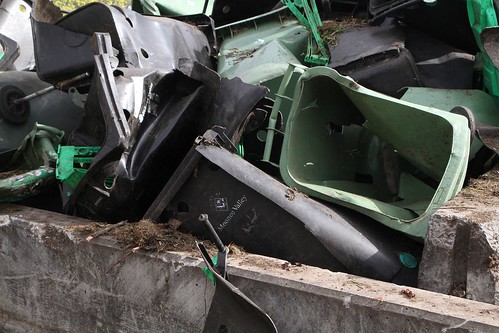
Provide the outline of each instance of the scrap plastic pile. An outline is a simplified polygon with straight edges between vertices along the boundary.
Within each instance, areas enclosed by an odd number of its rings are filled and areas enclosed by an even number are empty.
[[[499,116],[498,28],[496,9],[492,1],[332,1],[212,1],[135,1],[129,9],[94,3],[65,14],[48,1],[3,0],[0,6],[0,42],[4,52],[0,61],[0,122],[1,200],[111,223],[149,219],[159,222],[181,221],[181,230],[206,239],[213,235],[198,219],[204,213],[223,244],[236,243],[251,252],[388,281],[414,285],[423,242],[431,214],[460,191],[467,177],[475,177],[489,170],[497,161]]]

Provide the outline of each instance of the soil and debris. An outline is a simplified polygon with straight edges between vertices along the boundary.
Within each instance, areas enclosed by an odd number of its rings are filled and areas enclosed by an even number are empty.
[[[499,197],[499,167],[496,166],[495,168],[484,174],[475,179],[470,179],[466,187],[463,188],[462,195],[473,200],[482,199],[491,197]]]
[[[406,288],[400,291],[400,293],[404,295],[408,298],[411,299],[417,296],[415,294],[412,290],[408,289],[410,288]]]
[[[466,283],[462,283],[460,284],[454,288],[452,290],[450,294],[451,295],[456,297],[465,298],[466,296]]]
[[[179,232],[175,227],[176,223],[167,224],[159,223],[155,223],[149,220],[142,220],[135,223],[125,223],[111,230],[103,235],[114,240],[126,249],[132,249],[138,247],[146,251],[157,252],[175,251],[180,252],[193,252],[197,253],[196,242],[201,241],[194,236],[190,234]],[[81,233],[86,236],[90,236],[95,234],[109,226],[109,224],[97,222],[90,222],[92,223],[81,225],[75,225],[68,228],[69,231]],[[245,252],[241,249],[232,245],[228,248],[236,254]],[[208,241],[203,241],[209,250],[216,251],[216,248]]]
[[[443,209],[453,209],[463,211],[469,211],[471,215],[475,210],[478,214],[473,214],[474,221],[480,223],[492,220],[495,214],[493,211],[484,211],[482,207],[496,207],[499,203],[499,168],[498,166],[477,178],[470,178],[457,196],[453,200],[443,207]]]
[[[323,25],[319,29],[319,33],[324,42],[334,47],[337,45],[337,38],[339,34],[347,30],[361,27],[368,26],[368,21],[353,17],[349,17],[342,20],[333,20],[323,21]]]
[[[71,232],[81,233],[88,240],[102,236],[113,239],[126,250],[139,248],[143,250],[157,253],[161,253],[170,251],[179,252],[186,252],[198,258],[199,252],[195,242],[203,242],[209,253],[216,254],[217,250],[216,246],[210,241],[200,239],[190,234],[181,232],[177,230],[181,222],[172,218],[167,224],[163,223],[156,223],[150,220],[143,220],[132,223],[123,221],[117,224],[111,224],[100,222],[94,222],[70,226],[66,229]],[[228,248],[230,257],[242,257],[246,256],[245,250],[241,247],[234,244],[228,244]],[[115,227],[107,232],[101,233],[111,227]]]

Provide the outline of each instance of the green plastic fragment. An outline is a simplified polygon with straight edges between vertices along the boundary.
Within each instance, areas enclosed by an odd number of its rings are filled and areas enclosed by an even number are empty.
[[[85,174],[93,158],[100,149],[100,147],[92,146],[84,146],[80,147],[74,146],[59,146],[58,151],[58,156],[56,164],[56,178],[66,184],[74,190]]]
[[[47,189],[55,183],[55,171],[50,165],[56,160],[57,156],[55,149],[60,142],[64,135],[63,131],[53,127],[35,123],[32,131],[26,136],[17,150],[3,171],[0,183],[0,202],[13,202],[36,195]]]
[[[319,33],[318,27],[322,27],[322,21],[319,14],[315,0],[281,0],[281,2],[285,4],[298,19],[309,31],[311,35],[308,40],[307,51],[304,60],[305,62],[316,65],[325,65],[329,63],[329,56],[327,52],[323,41]]]
[[[16,169],[23,168],[32,170],[44,165],[46,166],[57,159],[57,155],[54,148],[57,147],[64,136],[64,132],[56,128],[41,124],[35,123],[33,130],[26,136],[12,158],[7,165],[5,169]]]
[[[292,101],[292,99],[285,95],[285,93],[291,80],[293,74],[297,66],[290,63],[284,75],[275,98],[275,101],[271,113],[269,120],[269,124],[267,129],[267,133],[265,141],[265,146],[262,161],[267,162],[273,164],[270,160],[271,156],[272,147],[276,130],[276,125],[278,120],[278,116],[281,106],[283,99],[287,99]]]
[[[481,34],[485,29],[498,27],[498,21],[496,12],[494,6],[494,1],[490,0],[467,0],[468,17],[475,40],[480,50],[476,58],[475,65],[481,68],[483,75],[483,86],[485,91],[496,98],[499,103],[499,72],[492,58],[486,51],[482,42]]]
[[[40,193],[55,183],[55,172],[53,168],[42,166],[37,169],[27,171],[13,175],[9,177],[0,179],[0,202],[14,202]]]
[[[201,269],[203,272],[212,283],[215,287],[216,284],[216,281],[214,276],[212,272],[210,271],[208,267],[202,267]],[[212,259],[213,264],[216,265],[218,261],[218,255],[215,255]]]
[[[237,155],[238,155],[244,158],[244,146],[242,142],[240,142],[237,147]]]

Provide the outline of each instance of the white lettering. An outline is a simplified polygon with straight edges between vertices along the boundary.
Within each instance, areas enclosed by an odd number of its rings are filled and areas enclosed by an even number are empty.
[[[231,208],[232,210],[222,223],[220,223],[217,227],[218,230],[221,231],[227,226],[235,215],[236,213],[243,205],[243,204],[248,201],[245,195],[238,200],[236,202]]]

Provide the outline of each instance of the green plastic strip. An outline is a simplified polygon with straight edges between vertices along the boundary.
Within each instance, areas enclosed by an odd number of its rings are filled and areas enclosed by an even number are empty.
[[[214,276],[212,272],[206,267],[202,267],[201,269],[203,272],[212,283],[215,287],[216,284],[216,281]],[[215,255],[212,259],[213,264],[216,265],[218,261],[218,255]]]
[[[288,86],[295,68],[295,65],[289,64],[284,76],[279,87],[271,113],[269,120],[269,124],[267,128],[267,136],[266,136],[264,152],[262,161],[271,163],[270,158],[272,149],[273,141],[276,129],[275,128],[277,122],[278,116],[282,101],[282,99],[286,97],[284,94]]]
[[[281,0],[281,2],[285,4],[298,19],[310,32],[312,36],[309,39],[307,47],[307,51],[305,56],[304,61],[311,64],[320,65],[327,65],[329,62],[329,57],[319,32],[318,27],[322,26],[322,22],[319,14],[315,0]],[[299,8],[301,8],[304,12],[303,14]],[[317,50],[321,54],[317,55]]]

